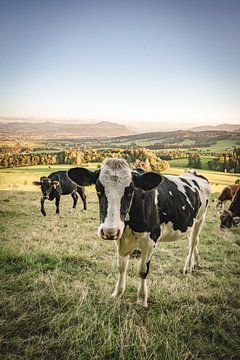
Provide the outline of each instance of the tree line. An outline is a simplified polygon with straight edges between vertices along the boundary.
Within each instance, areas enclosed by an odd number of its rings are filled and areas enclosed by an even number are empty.
[[[168,162],[159,158],[156,154],[151,151],[144,148],[137,148],[122,149],[96,150],[97,149],[87,148],[83,149],[71,148],[67,150],[54,153],[30,153],[20,154],[4,153],[0,154],[0,167],[3,168],[20,167],[25,166],[44,165],[67,164],[76,165],[85,164],[91,162],[101,162],[108,157],[121,157],[127,160],[127,162],[136,167],[140,167],[146,170],[164,171],[168,166]]]
[[[216,158],[208,162],[208,165],[209,169],[216,171],[229,172],[236,173],[240,173],[240,147],[235,147],[231,153],[223,153],[221,154]]]

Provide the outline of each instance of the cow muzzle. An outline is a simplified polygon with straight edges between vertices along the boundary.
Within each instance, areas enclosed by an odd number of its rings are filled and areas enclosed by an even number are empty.
[[[118,240],[120,237],[121,232],[120,229],[116,228],[101,228],[100,231],[100,237],[105,240]]]
[[[45,200],[49,199],[49,196],[43,196],[44,201]]]

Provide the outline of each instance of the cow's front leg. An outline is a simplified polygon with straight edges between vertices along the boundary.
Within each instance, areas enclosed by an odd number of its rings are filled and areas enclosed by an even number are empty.
[[[147,238],[142,241],[141,252],[141,257],[139,261],[138,262],[138,273],[141,279],[138,291],[137,303],[142,306],[144,307],[148,307],[147,302],[148,298],[147,279],[146,280],[149,270],[151,257],[155,247],[155,244],[153,240]]]
[[[44,207],[44,203],[45,201],[42,197],[41,200],[41,212],[43,216],[46,216],[46,212]]]
[[[117,283],[116,283],[114,292],[112,293],[112,297],[115,298],[122,295],[124,293],[126,285],[126,274],[128,266],[129,260],[129,255],[125,256],[120,256],[118,253],[118,265],[119,275]]]
[[[57,196],[55,200],[56,210],[56,214],[59,214],[60,210],[59,210],[60,196],[58,196],[58,198]]]

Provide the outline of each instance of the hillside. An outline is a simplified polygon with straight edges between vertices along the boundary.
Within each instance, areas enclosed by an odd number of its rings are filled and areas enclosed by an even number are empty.
[[[53,138],[57,139],[62,138],[78,138],[99,137],[103,137],[126,136],[132,134],[132,132],[126,126],[118,124],[105,121],[100,122],[96,123],[76,124],[57,123],[49,121],[47,122],[40,122],[36,123],[28,122],[0,122],[0,139],[14,139],[18,138],[39,139],[49,139]]]
[[[240,123],[238,124],[222,124],[210,126],[207,125],[203,126],[194,127],[189,130],[194,131],[240,131]]]

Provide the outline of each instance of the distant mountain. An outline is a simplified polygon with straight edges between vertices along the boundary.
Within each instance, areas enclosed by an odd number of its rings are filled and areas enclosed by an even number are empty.
[[[104,137],[127,136],[133,134],[133,132],[123,125],[118,124],[105,121],[102,121],[97,123],[83,124],[84,123],[79,124],[57,123],[49,121],[34,123],[36,122],[15,122],[0,122],[0,138],[16,138],[41,139],[68,139],[79,138],[100,137]]]
[[[210,126],[204,125],[206,126],[200,126],[191,128],[190,130],[193,131],[233,131],[240,130],[240,123],[238,124],[222,124]]]

